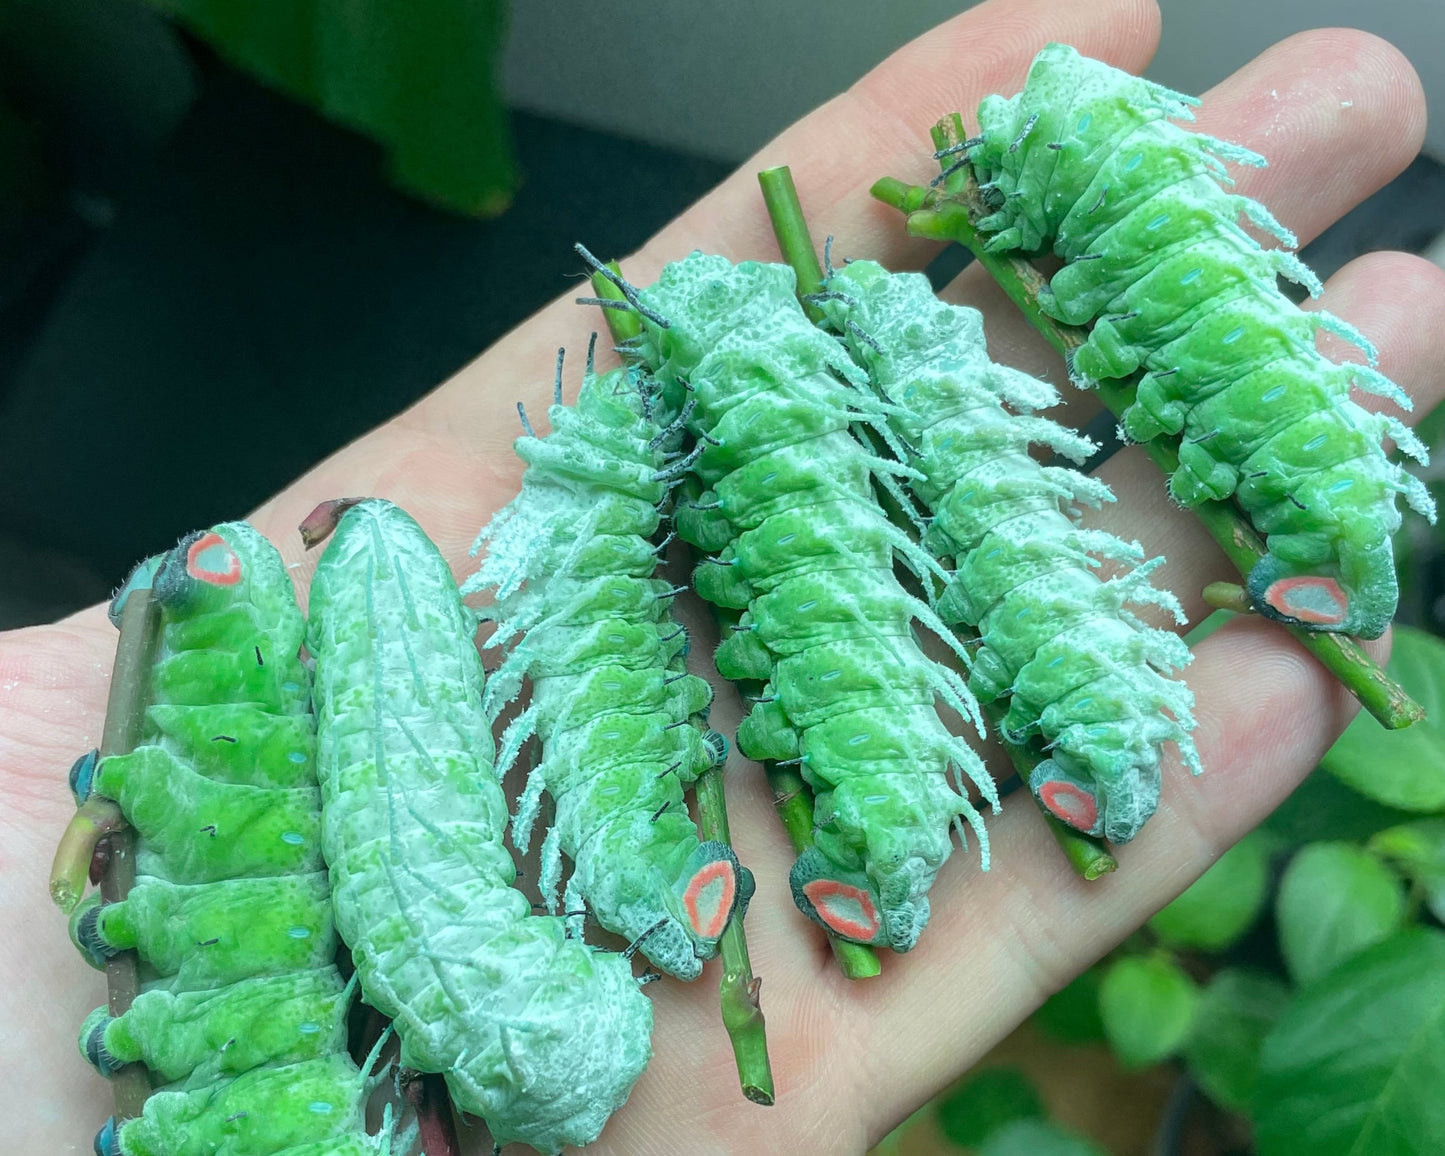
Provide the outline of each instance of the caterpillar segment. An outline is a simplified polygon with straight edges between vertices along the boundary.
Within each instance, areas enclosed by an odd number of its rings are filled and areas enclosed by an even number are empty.
[[[503,841],[508,809],[493,769],[493,740],[483,703],[484,677],[474,638],[477,616],[465,607],[446,563],[412,518],[388,502],[366,500],[329,512],[340,520],[312,581],[308,650],[315,656],[318,759],[324,803],[323,828],[337,927],[350,948],[365,1000],[394,1021],[404,1066],[443,1075],[457,1108],[482,1117],[498,1145],[520,1140],[547,1154],[595,1140],[612,1112],[623,1103],[650,1056],[651,1005],[632,973],[629,955],[593,948],[572,935],[560,917],[532,915],[530,900],[512,886],[516,870]]]
[[[386,1154],[407,1149],[413,1132],[397,1134],[390,1113],[377,1135],[365,1132],[364,1105],[375,1080],[346,1053],[346,1017],[354,992],[334,966],[336,944],[321,839],[309,673],[298,655],[305,628],[286,569],[272,545],[245,523],[226,523],[188,537],[169,553],[141,564],[114,599],[113,619],[132,591],[149,585],[160,612],[160,638],[149,684],[141,741],[130,754],[80,757],[69,778],[79,804],[94,796],[116,800],[137,835],[137,882],[124,899],[106,904],[96,893],[71,916],[72,940],[97,968],[120,950],[135,949],[152,980],[122,1015],[98,1007],[81,1026],[80,1053],[105,1076],[138,1061],[160,1086],[136,1119],[108,1122],[95,1141],[100,1156],[277,1156]]]
[[[875,479],[893,484],[910,469],[868,452],[848,431],[858,421],[888,429],[845,351],[809,323],[795,300],[791,269],[696,254],[667,268],[657,284],[637,294],[645,335],[632,354],[652,373],[668,409],[682,413],[698,447],[692,468],[706,489],[677,512],[678,533],[709,556],[698,564],[693,583],[701,597],[743,613],[715,656],[724,677],[762,680],[766,686],[738,733],[740,749],[751,758],[797,764],[815,793],[815,847],[796,861],[790,878],[799,909],[843,938],[907,951],[929,920],[929,889],[952,848],[951,831],[974,827],[987,864],[987,836],[964,787],[969,780],[996,806],[994,787],[975,754],[943,724],[936,706],[946,705],[976,727],[977,706],[958,674],[923,655],[913,631],[916,623],[957,645],[930,606],[904,591],[893,571],[897,557],[920,573],[936,573],[937,563],[888,522],[873,493]]]
[[[1149,583],[1162,558],[1146,561],[1140,544],[1079,525],[1080,510],[1114,500],[1106,485],[1062,464],[1042,465],[1029,451],[1038,446],[1065,461],[1082,462],[1094,448],[1088,439],[1035,413],[1059,401],[1048,384],[988,360],[980,313],[939,301],[923,275],[890,273],[873,261],[854,261],[831,275],[819,305],[888,408],[888,420],[920,476],[912,489],[931,517],[923,541],[938,558],[953,558],[955,567],[937,607],[944,620],[979,633],[968,685],[980,702],[1007,704],[1000,731],[1013,744],[1039,738],[1049,754],[1033,771],[1028,785],[1050,813],[1079,830],[1117,842],[1130,840],[1158,806],[1162,744],[1175,743],[1186,766],[1197,773],[1192,693],[1173,673],[1191,660],[1184,642],[1171,631],[1149,628],[1134,610],[1157,605],[1184,621],[1177,599]]]
[[[1435,505],[1423,484],[1385,456],[1381,439],[1392,438],[1401,453],[1425,464],[1426,448],[1396,417],[1367,412],[1351,399],[1351,386],[1410,408],[1408,396],[1377,370],[1375,350],[1359,331],[1326,311],[1302,311],[1277,286],[1280,275],[1318,295],[1321,283],[1291,252],[1296,240],[1261,204],[1232,192],[1225,162],[1262,167],[1266,161],[1251,151],[1181,127],[1196,101],[1055,44],[1038,54],[1023,91],[1013,98],[990,96],[979,106],[980,135],[966,154],[992,212],[978,223],[993,250],[1051,250],[1065,262],[1039,300],[1044,313],[1068,324],[1093,326],[1089,338],[1075,353],[1070,371],[1080,383],[1137,376],[1137,397],[1124,416],[1123,431],[1137,441],[1178,434],[1180,465],[1170,479],[1171,494],[1184,506],[1234,497],[1267,541],[1268,552],[1247,576],[1250,601],[1264,615],[1310,628],[1377,638],[1389,623],[1399,598],[1390,539],[1402,520],[1396,496],[1433,521]],[[1319,332],[1329,332],[1360,348],[1368,363],[1334,363],[1315,347]],[[1251,229],[1283,247],[1265,248]]]
[[[533,701],[505,731],[498,773],[505,773],[532,735],[541,736],[542,757],[530,774],[513,823],[513,840],[526,851],[544,790],[555,802],[555,820],[544,841],[541,885],[545,900],[554,907],[563,854],[574,864],[564,899],[568,912],[587,908],[601,926],[629,940],[656,968],[686,980],[697,979],[732,917],[740,917],[753,890],[752,878],[726,844],[701,840],[685,804],[684,789],[727,756],[727,740],[704,722],[713,696],[706,681],[686,672],[687,637],[670,610],[677,590],[657,576],[663,550],[656,542],[677,480],[685,474],[680,425],[658,411],[632,371],[594,374],[590,359],[576,405],[550,407],[551,432],[543,439],[530,432],[515,443],[526,467],[520,494],[482,530],[473,552],[486,555],[465,590],[489,592],[492,601],[483,614],[498,625],[488,644],[506,656],[487,687],[486,712],[494,720],[529,681]]]

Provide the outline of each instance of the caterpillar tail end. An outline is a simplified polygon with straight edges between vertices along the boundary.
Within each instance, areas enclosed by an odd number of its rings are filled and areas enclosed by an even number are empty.
[[[795,903],[802,912],[834,935],[851,942],[899,948],[891,941],[878,892],[865,874],[843,870],[815,846],[804,851],[795,862],[790,873],[790,883]]]
[[[1105,812],[1096,786],[1063,769],[1052,758],[1039,763],[1030,775],[1029,788],[1046,810],[1068,826],[1092,836],[1103,836],[1105,827],[1104,816]]]
[[[741,918],[745,913],[755,888],[752,873],[740,864],[733,849],[721,841],[709,840],[701,843],[691,858],[679,889],[688,925],[697,938],[713,948],[733,918]]]
[[[1397,593],[1391,561],[1384,583],[1370,583],[1370,587],[1384,585],[1383,596],[1373,599],[1353,595],[1338,578],[1327,574],[1296,573],[1288,564],[1272,555],[1266,555],[1251,570],[1248,581],[1248,591],[1253,608],[1265,617],[1314,631],[1344,633],[1367,639],[1380,637],[1392,619]]]

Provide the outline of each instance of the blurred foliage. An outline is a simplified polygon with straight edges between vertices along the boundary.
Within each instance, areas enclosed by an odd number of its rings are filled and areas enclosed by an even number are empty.
[[[505,109],[500,99],[497,76],[507,16],[506,0],[435,0],[407,5],[380,0],[148,0],[153,7],[173,17],[210,44],[221,57],[265,83],[379,142],[387,152],[392,180],[398,187],[438,206],[468,215],[493,216],[508,206],[517,180]]]
[[[1015,1067],[986,1068],[951,1089],[936,1102],[936,1117],[940,1130],[951,1142],[961,1147],[978,1147],[995,1131],[1015,1121],[1045,1117],[1045,1111],[1041,1098],[1025,1074]]]
[[[1229,849],[1194,885],[1150,920],[1149,927],[1162,943],[1170,947],[1222,950],[1237,940],[1257,918],[1267,899],[1269,880],[1269,840],[1263,832],[1254,832]]]

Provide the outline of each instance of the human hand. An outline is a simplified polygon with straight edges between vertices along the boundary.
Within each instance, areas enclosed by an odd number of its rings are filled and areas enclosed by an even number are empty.
[[[1297,785],[1353,714],[1354,702],[1280,628],[1243,618],[1201,643],[1186,676],[1198,699],[1198,743],[1207,773],[1193,781],[1169,758],[1162,807],[1138,839],[1120,851],[1121,872],[1089,885],[1073,876],[1032,807],[1020,796],[991,824],[995,868],[983,875],[969,854],[956,855],[933,889],[933,921],[913,953],[885,958],[881,977],[851,984],[840,976],[817,929],[794,909],[786,882],[792,858],[760,771],[734,753],[728,779],[735,846],[759,883],[746,925],[768,1025],[779,1103],[767,1110],[743,1101],[717,1007],[715,964],[692,986],[668,981],[647,988],[657,1005],[656,1059],[598,1143],[597,1153],[860,1151],[990,1048],[1037,1005],[1180,891]],[[983,94],[1018,90],[1034,52],[1053,39],[1136,72],[1146,66],[1158,35],[1158,14],[1150,0],[992,0],[929,33],[782,136],[623,265],[639,285],[695,247],[737,259],[778,259],[753,173],[768,165],[789,163],[815,230],[835,234],[835,253],[873,257],[898,270],[922,268],[935,246],[905,235],[894,212],[869,200],[867,187],[884,173],[925,181],[932,173],[927,127],[950,110],[970,116]],[[0,901],[9,933],[0,949],[7,1081],[18,1114],[8,1130],[16,1151],[84,1151],[110,1108],[109,1091],[74,1052],[80,1019],[104,997],[104,983],[72,950],[45,888],[50,856],[72,809],[64,774],[75,756],[98,742],[116,635],[98,607],[58,624],[0,636],[0,788],[6,797]],[[294,527],[320,499],[364,493],[389,498],[410,510],[464,575],[475,530],[516,491],[522,465],[511,452],[517,399],[537,414],[546,407],[557,345],[580,354],[599,317],[571,303],[570,291],[406,413],[321,464],[252,517],[294,562],[302,590],[309,573]],[[1242,192],[1259,198],[1306,241],[1402,169],[1418,150],[1425,108],[1417,78],[1397,51],[1363,34],[1336,30],[1299,35],[1275,47],[1205,96],[1199,128],[1264,152],[1271,167],[1237,174]],[[1382,369],[1409,391],[1424,414],[1445,392],[1428,337],[1445,330],[1445,275],[1417,257],[1379,253],[1352,263],[1330,280],[1323,305],[1360,327],[1381,347]],[[1170,558],[1158,582],[1179,592],[1192,620],[1206,613],[1199,590],[1234,573],[1192,518],[1169,505],[1162,479],[1138,449],[1125,449],[1100,470],[1120,500],[1094,520]],[[993,358],[1063,382],[1062,368],[978,269],[970,269],[945,295],[985,309]],[[712,725],[731,733],[741,713],[736,694],[720,686]],[[710,620],[694,607],[695,669],[710,668]],[[1093,398],[1074,394],[1059,417],[1079,425],[1098,410]]]

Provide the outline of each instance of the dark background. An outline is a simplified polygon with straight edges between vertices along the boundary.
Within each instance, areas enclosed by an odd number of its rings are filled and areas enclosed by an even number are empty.
[[[600,253],[627,252],[723,177],[728,165],[532,115],[515,114],[513,126],[524,182],[512,208],[496,221],[473,221],[428,208],[387,187],[379,148],[227,69],[202,45],[130,0],[100,5],[23,5],[0,36],[0,93],[16,115],[0,118],[0,588],[0,627],[45,621],[104,597],[136,559],[169,545],[185,529],[245,512],[320,458],[407,406],[573,282],[579,265],[569,246],[579,238]],[[1323,277],[1360,252],[1387,246],[1420,250],[1445,229],[1445,168],[1424,159],[1304,252]],[[962,260],[945,257],[934,271],[952,275]]]

